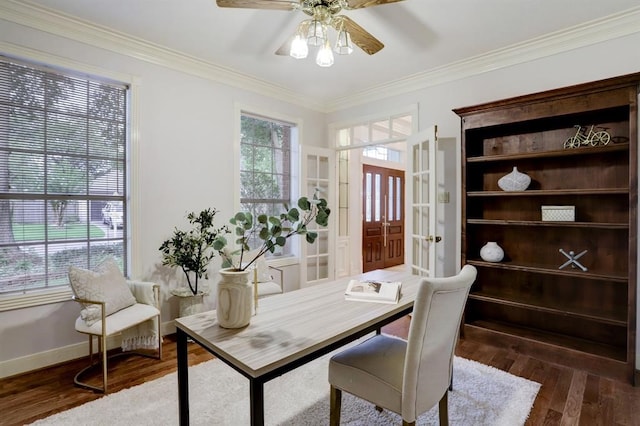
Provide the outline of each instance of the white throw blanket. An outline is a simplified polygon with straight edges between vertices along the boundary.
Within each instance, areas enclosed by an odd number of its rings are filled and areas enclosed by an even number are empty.
[[[158,334],[158,316],[127,329],[122,332],[122,341],[121,346],[123,351],[130,351],[140,349],[158,349],[158,339],[162,338]],[[156,300],[155,293],[151,284],[147,283],[132,281],[128,281],[129,286],[137,302],[154,306],[155,307],[159,306],[159,301]]]

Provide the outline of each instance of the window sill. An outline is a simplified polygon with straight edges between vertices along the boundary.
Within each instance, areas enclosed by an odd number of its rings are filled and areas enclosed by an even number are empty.
[[[69,301],[72,299],[72,292],[70,286],[62,286],[45,290],[36,290],[21,294],[4,295],[0,297],[0,312],[36,306]]]

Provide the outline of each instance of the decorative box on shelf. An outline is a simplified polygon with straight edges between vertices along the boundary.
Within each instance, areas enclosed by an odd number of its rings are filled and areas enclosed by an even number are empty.
[[[541,206],[542,216],[542,221],[566,221],[570,222],[575,221],[575,206],[563,205],[553,205],[545,206]]]

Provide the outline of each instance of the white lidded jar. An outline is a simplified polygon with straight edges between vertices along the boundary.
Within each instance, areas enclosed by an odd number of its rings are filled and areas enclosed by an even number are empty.
[[[504,257],[504,251],[496,242],[490,241],[483,246],[480,251],[480,256],[484,261],[491,262],[500,262]]]

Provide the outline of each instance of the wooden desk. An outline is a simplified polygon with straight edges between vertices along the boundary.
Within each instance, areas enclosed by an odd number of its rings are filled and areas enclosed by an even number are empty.
[[[264,383],[323,355],[341,346],[380,328],[384,325],[411,313],[421,277],[409,275],[403,272],[375,271],[360,276],[372,279],[402,281],[402,295],[398,304],[381,304],[377,303],[344,301],[344,293],[349,277],[260,300],[257,315],[252,316],[250,325],[241,329],[226,329],[219,327],[214,311],[176,319],[177,333],[177,363],[180,425],[187,426],[189,421],[188,367],[187,339],[190,338],[250,380],[250,395],[251,425],[264,425],[264,402],[263,387]]]

